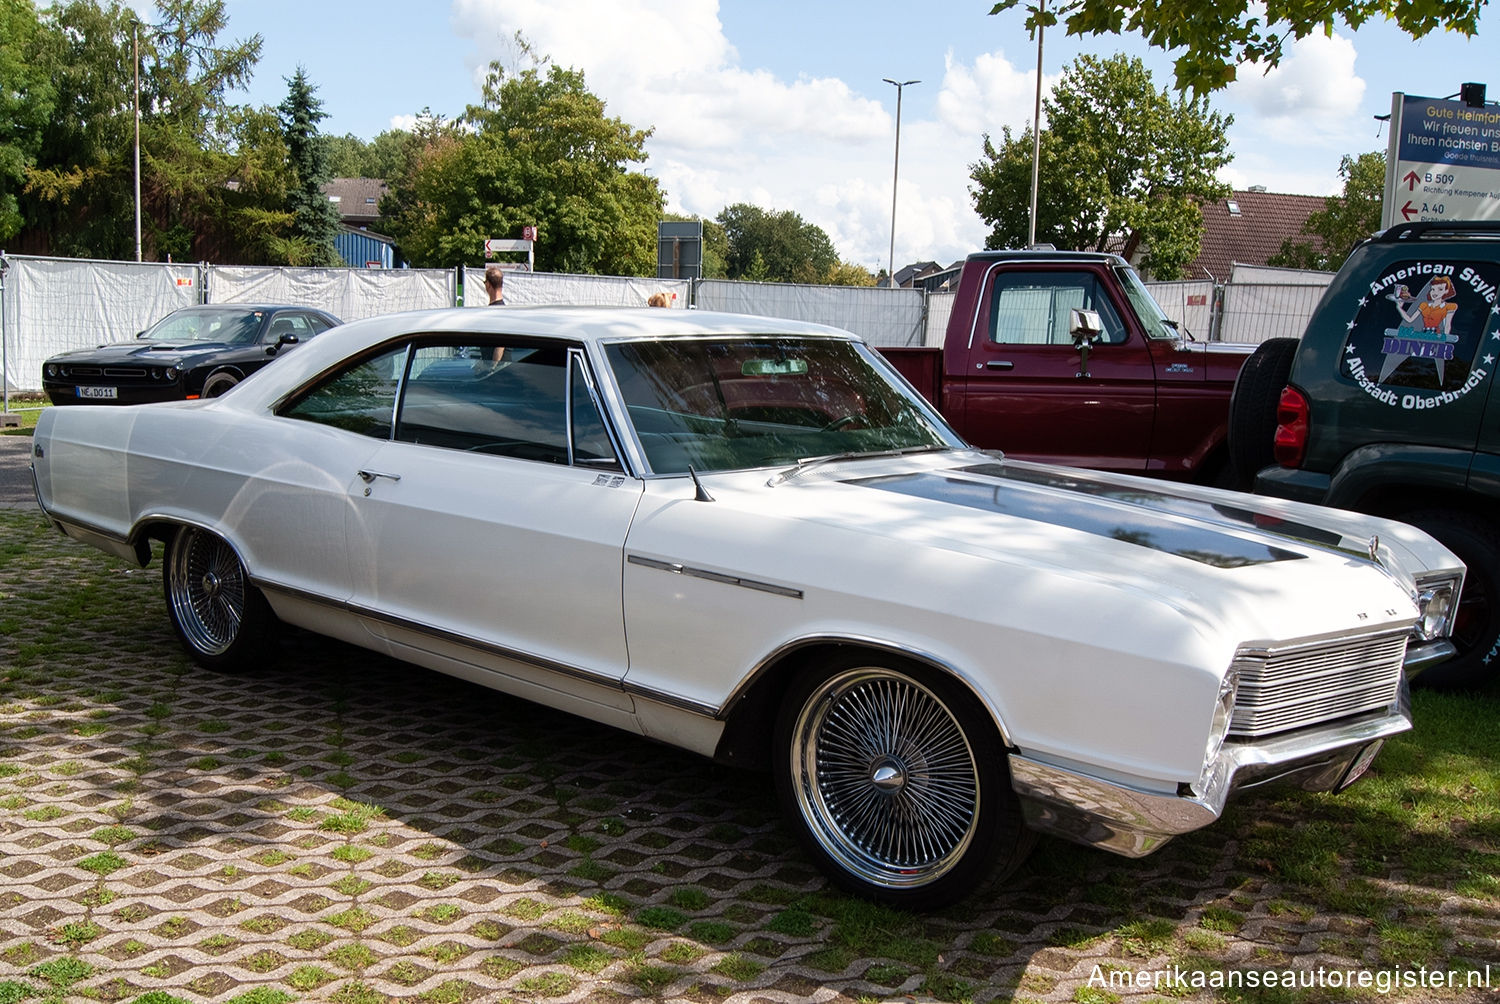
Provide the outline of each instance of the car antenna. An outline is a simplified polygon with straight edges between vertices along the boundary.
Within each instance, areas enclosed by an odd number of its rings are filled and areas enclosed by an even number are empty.
[[[693,466],[689,464],[688,472],[695,486],[695,501],[712,502],[716,500],[713,497],[706,489],[700,480]]]

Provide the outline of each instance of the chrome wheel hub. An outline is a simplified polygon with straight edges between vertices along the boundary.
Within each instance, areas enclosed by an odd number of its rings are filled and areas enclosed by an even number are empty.
[[[196,650],[207,655],[220,655],[230,648],[238,635],[245,610],[246,586],[243,569],[236,554],[228,544],[212,533],[188,527],[174,543],[169,565],[165,570],[168,582],[168,594],[174,617],[188,643]]]
[[[957,719],[936,694],[911,677],[892,669],[870,667],[847,670],[831,678],[808,699],[794,726],[791,750],[793,779],[802,815],[818,844],[843,867],[865,881],[892,888],[920,887],[937,880],[957,864],[971,845],[978,824],[980,792],[974,753]]]

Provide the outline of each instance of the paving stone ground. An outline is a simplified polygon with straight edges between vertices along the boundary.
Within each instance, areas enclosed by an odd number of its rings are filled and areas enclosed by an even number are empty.
[[[1238,835],[1250,819],[1277,818],[1278,804],[1249,795],[1219,824],[1137,862],[1046,840],[1019,874],[950,911],[923,918],[874,909],[831,892],[780,825],[768,780],[333,642],[291,632],[261,669],[233,676],[192,668],[174,640],[162,605],[157,565],[141,571],[59,537],[33,509],[0,510],[0,1001],[284,1002],[673,1000],[678,1001],[1030,1000],[1087,1004],[1120,1000],[1385,1000],[1375,990],[1222,994],[1208,990],[1099,984],[1108,974],[1285,969],[1378,972],[1392,968],[1378,917],[1314,914],[1242,852]],[[1500,986],[1500,906],[1414,885],[1450,958],[1494,965],[1490,986]],[[1493,989],[1395,995],[1400,1000],[1500,1001]]]

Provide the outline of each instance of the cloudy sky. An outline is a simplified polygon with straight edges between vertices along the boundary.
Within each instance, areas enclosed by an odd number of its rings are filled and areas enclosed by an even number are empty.
[[[739,200],[796,212],[825,229],[844,258],[877,270],[889,254],[896,90],[881,78],[921,81],[903,91],[895,256],[898,267],[912,260],[954,260],[982,246],[987,229],[974,211],[967,172],[981,154],[983,134],[1024,128],[1031,117],[1037,49],[1018,12],[989,16],[990,0],[954,0],[940,5],[844,0],[449,0],[417,4],[389,0],[228,0],[229,37],[263,36],[262,58],[244,102],[278,104],[297,65],[305,66],[329,114],[322,131],[370,138],[385,129],[408,124],[423,107],[451,118],[479,99],[484,70],[493,59],[516,66],[515,32],[556,63],[581,69],[611,115],[652,130],[647,169],[662,182],[670,209],[710,217]],[[1233,114],[1230,163],[1222,178],[1238,188],[1264,184],[1270,191],[1322,195],[1339,191],[1339,157],[1386,147],[1386,131],[1374,116],[1389,113],[1392,91],[1446,98],[1465,81],[1487,82],[1500,98],[1500,79],[1487,80],[1486,37],[1500,22],[1491,12],[1475,41],[1442,32],[1418,42],[1383,24],[1303,40],[1271,74],[1242,67],[1239,81],[1214,98],[1214,109]],[[1131,37],[1067,38],[1059,28],[1044,39],[1044,86],[1080,53],[1140,55],[1161,87],[1171,85],[1171,59]]]

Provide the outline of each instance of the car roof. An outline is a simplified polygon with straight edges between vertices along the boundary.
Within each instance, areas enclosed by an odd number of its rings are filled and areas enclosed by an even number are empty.
[[[190,305],[179,308],[175,312],[193,312],[217,310],[240,310],[246,312],[258,312],[267,313],[288,310],[302,310],[320,313],[327,313],[320,308],[294,304],[277,304],[226,302],[221,303],[199,304]]]
[[[247,380],[243,388],[216,401],[232,402],[242,408],[266,407],[285,392],[350,358],[384,344],[419,335],[504,335],[597,345],[614,340],[646,339],[657,340],[742,335],[777,335],[859,341],[859,336],[839,328],[782,318],[669,308],[556,306],[456,308],[386,314],[349,322],[323,333],[265,371],[277,380]]]
[[[384,315],[344,324],[340,340],[350,340],[368,333],[381,338],[400,333],[448,333],[505,334],[589,343],[619,339],[693,337],[720,335],[769,334],[858,339],[846,329],[776,317],[666,308],[578,306],[508,306],[494,308],[451,308]]]

